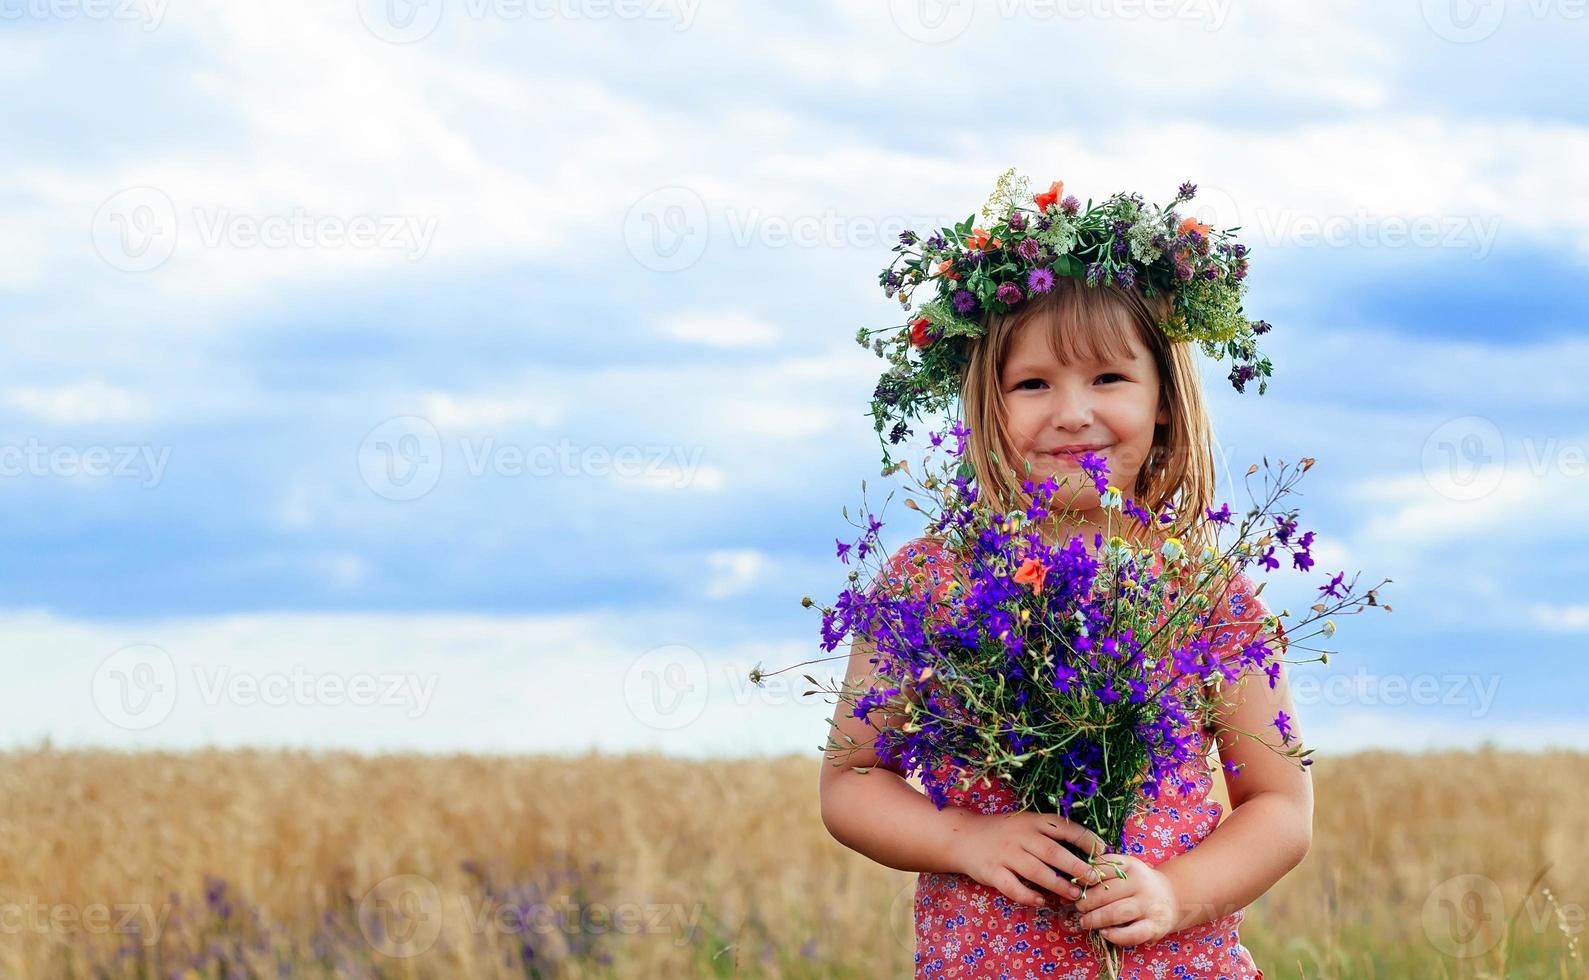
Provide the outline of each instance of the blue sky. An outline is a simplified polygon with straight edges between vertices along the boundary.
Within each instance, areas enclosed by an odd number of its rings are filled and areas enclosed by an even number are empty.
[[[898,319],[875,283],[894,231],[963,219],[1007,166],[1095,199],[1126,188],[1163,201],[1190,178],[1206,214],[1255,249],[1248,311],[1271,321],[1276,377],[1268,395],[1235,396],[1210,364],[1211,411],[1230,474],[1263,457],[1317,457],[1299,502],[1323,567],[1391,579],[1393,612],[1343,620],[1331,666],[1299,668],[1301,730],[1325,752],[1376,746],[1583,744],[1589,731],[1577,702],[1589,613],[1583,590],[1589,434],[1589,303],[1580,287],[1589,253],[1589,123],[1573,61],[1589,26],[1571,5],[1430,0],[1398,10],[1369,4],[931,2],[540,4],[533,19],[500,0],[171,5],[145,0],[111,8],[11,3],[0,28],[0,78],[17,97],[0,112],[7,220],[0,232],[0,298],[8,372],[0,387],[0,498],[5,505],[0,704],[6,742],[157,746],[279,744],[487,751],[650,747],[686,755],[810,749],[825,737],[826,706],[792,688],[748,689],[743,672],[819,656],[817,619],[798,599],[834,596],[846,570],[831,555],[863,480],[882,499],[866,403],[881,363],[852,342],[856,329]],[[1315,582],[1277,574],[1265,596],[1300,604]],[[884,515],[894,544],[913,533],[898,507]]]

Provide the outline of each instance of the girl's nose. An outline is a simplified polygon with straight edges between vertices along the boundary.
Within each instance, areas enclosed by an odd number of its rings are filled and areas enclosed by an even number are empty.
[[[1055,428],[1081,430],[1092,424],[1092,412],[1091,399],[1084,393],[1065,386],[1060,386],[1053,389],[1050,398],[1051,423]]]

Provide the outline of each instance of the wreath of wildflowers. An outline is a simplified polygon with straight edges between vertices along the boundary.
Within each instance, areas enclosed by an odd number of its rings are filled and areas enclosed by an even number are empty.
[[[970,340],[984,334],[983,315],[1008,313],[1028,298],[1052,290],[1056,276],[1071,276],[1094,288],[1108,282],[1125,289],[1138,288],[1149,298],[1163,293],[1173,297],[1167,321],[1158,325],[1172,341],[1196,341],[1210,358],[1233,360],[1229,381],[1239,393],[1255,379],[1261,396],[1272,374],[1271,361],[1259,353],[1257,338],[1272,329],[1265,320],[1250,321],[1241,309],[1251,250],[1231,237],[1240,227],[1217,230],[1175,209],[1195,197],[1196,185],[1183,182],[1173,200],[1163,208],[1146,202],[1139,194],[1118,193],[1095,205],[1065,194],[1061,180],[1035,196],[1013,167],[1000,176],[977,221],[976,213],[923,239],[913,230],[902,231],[894,259],[878,278],[887,295],[909,311],[913,292],[924,283],[936,284],[933,297],[916,308],[902,325],[859,331],[856,340],[890,362],[873,393],[871,413],[883,444],[885,473],[892,464],[888,449],[911,433],[906,420],[946,411],[958,396]]]

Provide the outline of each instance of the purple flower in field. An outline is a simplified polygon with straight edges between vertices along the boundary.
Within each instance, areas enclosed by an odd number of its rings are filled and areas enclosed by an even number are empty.
[[[1041,244],[1034,238],[1024,238],[1014,246],[1015,253],[1027,262],[1036,262],[1041,251]]]
[[[1069,216],[1074,216],[1079,212],[1080,206],[1079,200],[1074,195],[1069,195],[1064,198],[1060,206],[1063,213]]]
[[[1289,744],[1293,739],[1292,729],[1290,723],[1294,719],[1281,709],[1278,713],[1273,723],[1275,727],[1280,734],[1285,744]]]
[[[1011,213],[1008,220],[1008,227],[1014,231],[1022,231],[1026,228],[1027,220],[1025,213],[1017,210]]]
[[[906,230],[900,233],[899,238],[900,243],[906,246],[915,244],[917,240],[917,234],[911,230]]]
[[[946,249],[947,243],[941,234],[936,233],[927,239],[925,246],[926,249],[934,251],[942,251]]]
[[[1272,545],[1267,547],[1260,560],[1260,564],[1265,568],[1269,570],[1273,570],[1279,568],[1279,561],[1273,557],[1275,549]]]
[[[999,285],[996,292],[996,299],[1000,302],[1010,306],[1020,302],[1024,298],[1019,286],[1011,282],[1006,282]]]
[[[1129,265],[1118,267],[1115,274],[1115,283],[1122,288],[1129,289],[1135,285],[1136,280],[1134,268]]]
[[[1086,283],[1090,286],[1098,286],[1103,279],[1105,273],[1104,266],[1099,262],[1091,262],[1086,269]]]
[[[1280,663],[1276,661],[1265,666],[1263,671],[1267,674],[1269,686],[1273,690],[1276,686],[1280,670]]]
[[[1209,520],[1220,525],[1228,525],[1232,518],[1228,503],[1223,503],[1219,511],[1208,509],[1207,514]]]
[[[1054,276],[1051,270],[1040,267],[1029,270],[1027,283],[1029,291],[1033,294],[1040,294],[1048,292],[1054,285]]]
[[[968,290],[960,289],[953,294],[952,302],[955,312],[962,315],[967,315],[973,312],[978,305],[975,295]]]
[[[1189,200],[1195,197],[1197,188],[1194,183],[1188,181],[1179,186],[1178,193],[1178,198],[1182,200]]]
[[[1272,328],[1268,322],[1263,320],[1259,320],[1252,323],[1252,327],[1255,334],[1261,335],[1269,332]]]
[[[851,544],[835,539],[836,543],[836,556],[848,565],[849,559],[848,554],[853,546]]]

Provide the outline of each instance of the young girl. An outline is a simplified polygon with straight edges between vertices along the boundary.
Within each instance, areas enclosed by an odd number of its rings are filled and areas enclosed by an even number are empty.
[[[1207,798],[1214,780],[1208,762],[1183,765],[1179,788],[1166,785],[1128,822],[1123,853],[1114,853],[1092,830],[1052,813],[1021,811],[1007,786],[986,782],[953,791],[944,810],[866,748],[825,756],[820,787],[823,822],[837,840],[885,865],[919,873],[915,895],[916,977],[1096,978],[1104,967],[1085,935],[1093,928],[1122,950],[1122,978],[1263,978],[1237,933],[1246,907],[1301,861],[1310,846],[1313,803],[1310,777],[1294,762],[1232,729],[1264,733],[1280,712],[1295,713],[1283,672],[1275,684],[1256,671],[1221,689],[1217,749],[1227,771],[1231,813],[1221,822],[1221,806]],[[1056,541],[1111,533],[1150,542],[1179,531],[1213,504],[1214,459],[1194,351],[1158,328],[1169,312],[1163,295],[1150,299],[1139,290],[1062,278],[1006,315],[989,315],[985,333],[971,342],[960,394],[970,435],[967,451],[983,501],[1005,510],[1021,499],[1023,479],[1069,478],[1054,500],[1067,502],[1074,519],[1043,530]],[[1172,504],[1178,520],[1162,532],[1108,515],[1075,457],[1089,450],[1108,459],[1109,481],[1155,513]],[[1251,640],[1266,611],[1246,574],[1237,574],[1210,620],[1220,652]],[[894,552],[883,574],[935,590],[955,575],[955,558],[940,541],[920,537]],[[832,721],[838,736],[867,747],[876,733],[841,701]],[[846,682],[864,687],[873,682],[873,646],[859,639],[852,646]],[[1102,887],[1099,872],[1060,844],[1063,840],[1126,870]],[[1196,743],[1207,756],[1212,731],[1197,730]]]

